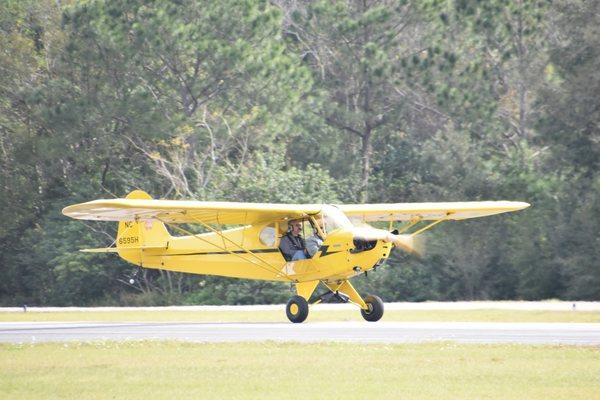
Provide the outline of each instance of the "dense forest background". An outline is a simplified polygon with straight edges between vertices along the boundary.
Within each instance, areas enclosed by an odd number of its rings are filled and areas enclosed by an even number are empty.
[[[359,290],[380,294],[384,300],[535,299],[559,298],[600,300],[600,47],[600,2],[596,0],[529,1],[525,0],[274,1],[236,0],[205,1],[189,0],[0,0],[0,305],[208,304],[284,302],[291,293],[288,285],[146,270],[134,285],[127,284],[132,268],[114,255],[81,254],[77,249],[110,245],[117,224],[75,222],[61,215],[63,206],[92,199],[120,197],[138,187],[159,198],[271,202],[394,202],[508,200],[528,201],[533,207],[514,214],[441,224],[429,234],[427,253],[422,259],[396,251],[384,267],[357,282]]]

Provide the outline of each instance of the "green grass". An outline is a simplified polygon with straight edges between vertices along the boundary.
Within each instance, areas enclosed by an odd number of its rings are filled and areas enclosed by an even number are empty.
[[[449,343],[405,344],[394,345],[325,343],[320,344],[272,343],[199,344],[175,342],[104,342],[87,344],[75,343],[23,345],[0,345],[0,398],[7,399],[224,399],[434,399],[600,399],[600,348],[510,345],[461,345]]]
[[[0,312],[0,322],[15,321],[109,321],[117,322],[130,321],[174,321],[223,322],[287,322],[283,305],[280,310],[270,311],[154,311],[121,311],[61,312],[42,313],[38,312],[16,313]],[[454,310],[424,311],[410,310],[404,311],[390,310],[385,312],[383,321],[421,321],[494,322],[600,322],[600,312],[564,311],[522,311],[500,310]],[[343,310],[337,311],[311,310],[307,321],[362,321],[358,308],[354,310]]]

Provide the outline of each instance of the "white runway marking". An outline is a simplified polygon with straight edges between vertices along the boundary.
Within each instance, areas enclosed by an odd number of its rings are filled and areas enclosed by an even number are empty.
[[[320,322],[299,324],[285,323],[227,323],[153,322],[124,323],[35,322],[0,322],[0,342],[19,343],[75,341],[132,340],[175,340],[199,342],[280,341],[285,342],[318,342],[329,341],[371,343],[403,343],[435,341],[454,341],[464,343],[506,343],[541,344],[600,345],[600,323],[482,323],[450,322]]]

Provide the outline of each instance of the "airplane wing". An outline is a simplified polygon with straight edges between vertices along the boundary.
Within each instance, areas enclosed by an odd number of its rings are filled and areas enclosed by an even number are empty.
[[[528,207],[531,205],[524,202],[502,201],[479,201],[475,202],[455,202],[419,203],[374,204],[338,205],[339,209],[345,213],[352,220],[361,220],[365,222],[386,221],[441,220],[439,219],[458,220],[486,216],[520,210]]]
[[[128,221],[157,219],[167,223],[192,223],[221,224],[225,225],[232,224],[247,225],[262,222],[287,218],[292,219],[317,214],[321,211],[322,205],[267,204],[263,203],[217,202],[166,200],[142,199],[129,199],[120,199],[96,200],[66,207],[62,210],[63,214],[75,219],[105,221]]]
[[[229,225],[233,224],[246,225],[275,220],[299,218],[318,214],[322,211],[323,205],[317,204],[282,204],[164,200],[155,200],[142,191],[134,191],[124,199],[102,199],[69,206],[63,209],[63,214],[76,219],[106,221],[128,221],[157,219],[167,223],[197,223]],[[351,219],[366,221],[403,221],[452,219],[457,220],[484,216],[519,210],[528,207],[529,203],[504,201],[485,201],[481,202],[417,203],[340,205],[337,207]]]

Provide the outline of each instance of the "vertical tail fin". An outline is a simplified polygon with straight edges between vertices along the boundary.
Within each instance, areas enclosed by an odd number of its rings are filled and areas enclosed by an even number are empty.
[[[142,264],[143,249],[160,248],[167,248],[171,236],[162,222],[155,220],[141,220],[137,221],[119,222],[116,245],[119,255],[126,260],[135,264]],[[125,197],[128,199],[152,199],[150,195],[140,190],[134,190]]]

